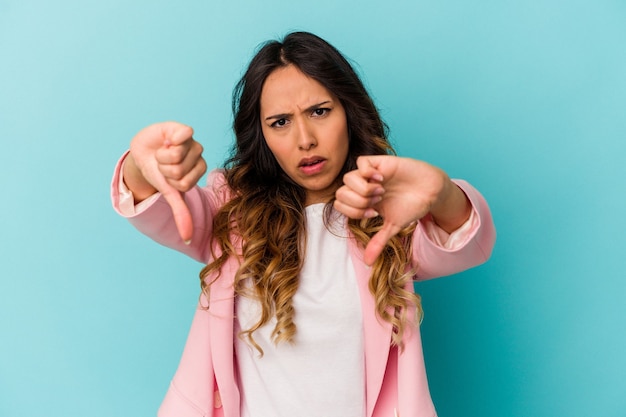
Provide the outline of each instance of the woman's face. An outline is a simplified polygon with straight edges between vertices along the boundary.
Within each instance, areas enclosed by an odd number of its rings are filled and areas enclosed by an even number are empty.
[[[267,144],[283,171],[296,183],[306,190],[306,205],[328,201],[338,187],[338,176],[345,163],[348,154],[349,144],[347,121],[343,106],[335,96],[317,81],[305,75],[292,64],[273,71],[266,80],[262,89],[260,101],[260,114],[263,133]]]

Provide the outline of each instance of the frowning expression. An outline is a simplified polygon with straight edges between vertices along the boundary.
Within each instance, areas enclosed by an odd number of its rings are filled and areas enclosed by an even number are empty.
[[[349,146],[347,122],[345,111],[338,98],[317,81],[307,76],[292,64],[274,70],[265,81],[261,92],[260,107],[262,130],[267,144],[283,171],[296,183],[306,190],[306,205],[328,201],[338,187],[339,175],[347,158]]]

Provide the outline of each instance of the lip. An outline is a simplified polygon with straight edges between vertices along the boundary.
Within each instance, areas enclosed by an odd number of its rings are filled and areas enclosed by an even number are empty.
[[[325,160],[325,158],[318,156],[310,156],[312,157],[302,158],[297,166],[300,167],[311,165],[317,162],[320,162]]]
[[[326,163],[326,159],[322,157],[318,156],[313,156],[311,157],[304,158],[299,161],[298,168],[300,171],[306,175],[313,175],[319,173],[324,167]]]

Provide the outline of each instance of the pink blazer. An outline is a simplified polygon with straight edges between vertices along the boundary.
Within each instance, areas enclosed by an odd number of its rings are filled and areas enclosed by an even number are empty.
[[[234,296],[232,281],[238,262],[232,258],[224,267],[220,278],[211,286],[210,303],[202,296],[194,318],[180,363],[158,413],[159,417],[240,417],[240,402],[233,342],[234,322]],[[369,268],[363,263],[361,251],[351,238],[350,251],[356,273],[362,307],[364,325],[367,417],[394,417],[394,409],[399,417],[431,417],[436,416],[427,383],[419,326],[405,333],[405,351],[390,346],[391,326],[376,317],[373,297],[368,290]],[[210,258],[211,219],[229,194],[221,171],[214,171],[209,176],[206,187],[197,187],[185,194],[185,199],[192,213],[194,224],[194,233],[191,245],[185,245],[178,236],[169,207],[163,198],[159,198],[140,212],[129,217],[129,221],[140,231],[160,243],[184,253],[203,263],[207,263]],[[462,247],[452,251],[444,249],[430,241],[420,224],[415,232],[413,262],[419,264],[417,279],[426,279],[453,274],[483,263],[489,258],[495,241],[495,230],[487,203],[477,190],[464,181],[456,181],[469,198],[478,216],[478,223]],[[112,183],[112,199],[114,208],[119,212],[119,194],[118,190],[120,166],[119,162]],[[208,310],[200,307],[210,305]]]

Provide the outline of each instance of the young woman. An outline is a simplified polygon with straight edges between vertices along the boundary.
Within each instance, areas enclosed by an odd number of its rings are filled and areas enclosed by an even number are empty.
[[[175,122],[155,124],[139,132],[118,164],[112,183],[113,206],[144,234],[207,265],[201,272],[202,294],[181,362],[158,414],[163,417],[222,416],[263,417],[271,416],[406,417],[436,415],[428,390],[419,332],[420,300],[413,290],[413,280],[449,275],[487,261],[496,237],[488,206],[480,194],[465,181],[451,181],[443,171],[422,161],[394,156],[387,139],[386,128],[364,86],[346,59],[332,46],[313,34],[298,32],[265,44],[253,59],[233,94],[235,145],[225,168],[210,173],[205,188],[195,185],[206,170],[201,144],[194,140],[192,128]]]

